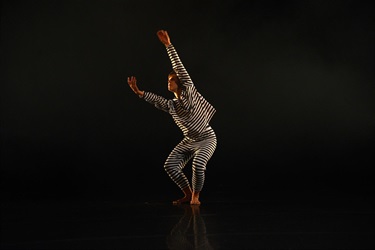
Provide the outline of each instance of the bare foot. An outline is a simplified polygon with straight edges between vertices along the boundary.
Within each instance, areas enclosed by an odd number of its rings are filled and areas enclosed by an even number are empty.
[[[175,201],[173,201],[174,206],[175,205],[178,205],[183,203],[188,202],[192,199],[192,189],[191,191],[190,187],[187,187],[182,190],[183,194],[184,192],[184,197]]]
[[[196,197],[192,197],[190,203],[192,205],[199,205],[202,203],[198,200],[200,199]]]
[[[183,198],[173,201],[174,206],[175,205],[179,205],[183,203],[189,202],[191,200],[191,196],[184,196]]]
[[[192,193],[190,204],[193,205],[199,205],[201,204],[199,200],[199,198],[200,192],[195,191],[193,192]]]

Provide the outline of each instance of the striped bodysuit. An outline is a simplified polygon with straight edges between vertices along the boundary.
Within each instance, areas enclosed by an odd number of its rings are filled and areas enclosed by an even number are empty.
[[[191,186],[182,170],[190,159],[193,159],[192,166],[192,181],[191,185],[193,191],[198,192],[202,190],[205,178],[205,172],[207,163],[215,151],[217,143],[215,132],[211,127],[209,123],[216,111],[214,107],[207,101],[203,97],[196,89],[188,73],[182,63],[173,45],[171,43],[167,48],[167,52],[171,61],[172,66],[183,86],[180,99],[175,98],[169,100],[150,92],[144,92],[143,98],[148,102],[152,104],[159,109],[169,113],[183,133],[184,137],[182,141],[175,147],[169,155],[163,167],[170,177],[182,190]]]

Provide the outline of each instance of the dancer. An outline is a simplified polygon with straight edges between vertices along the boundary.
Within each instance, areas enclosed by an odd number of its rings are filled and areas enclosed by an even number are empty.
[[[175,147],[169,155],[164,165],[165,170],[173,181],[177,184],[184,194],[183,198],[173,201],[173,205],[188,202],[193,205],[200,205],[199,196],[204,184],[206,165],[216,149],[217,142],[215,133],[209,123],[216,111],[214,107],[197,91],[190,77],[171,42],[167,31],[163,30],[158,30],[157,35],[162,44],[166,47],[167,53],[171,61],[173,70],[168,76],[168,90],[174,94],[174,99],[167,99],[153,93],[139,90],[135,76],[128,77],[128,83],[130,87],[139,97],[152,104],[159,109],[169,113],[183,133],[184,137],[180,143]],[[192,180],[191,185],[183,172],[183,168],[192,158]]]

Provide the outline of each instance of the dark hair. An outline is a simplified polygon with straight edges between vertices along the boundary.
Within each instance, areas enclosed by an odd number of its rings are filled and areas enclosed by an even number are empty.
[[[182,89],[183,87],[183,85],[181,81],[178,77],[177,72],[176,74],[175,70],[173,70],[168,74],[171,75],[176,75],[177,79],[176,83],[177,83],[179,89]]]

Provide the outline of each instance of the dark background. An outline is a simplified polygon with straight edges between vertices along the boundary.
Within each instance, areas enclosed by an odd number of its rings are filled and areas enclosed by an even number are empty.
[[[136,75],[140,88],[168,97],[174,96],[167,91],[167,75],[172,68],[164,47],[158,40],[156,34],[157,29],[167,30],[184,64],[198,89],[218,110],[211,123],[218,136],[218,147],[208,166],[204,197],[219,195],[244,195],[248,198],[281,195],[300,197],[307,195],[373,195],[374,135],[375,122],[374,75],[374,42],[373,3],[369,1],[332,1],[320,0],[298,1],[102,1],[1,1],[1,185],[3,199],[10,200],[32,199],[141,199],[170,200],[180,193],[163,170],[163,164],[170,151],[183,137],[170,116],[138,98],[127,86],[126,76]]]

